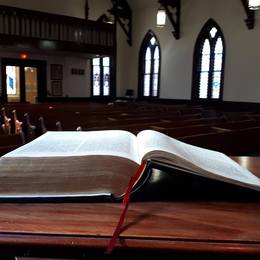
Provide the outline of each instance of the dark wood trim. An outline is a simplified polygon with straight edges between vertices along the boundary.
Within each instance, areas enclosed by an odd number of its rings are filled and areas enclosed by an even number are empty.
[[[213,100],[202,100],[182,99],[170,99],[158,98],[160,99],[147,100],[145,101],[149,103],[164,104],[181,104],[194,105],[198,105],[206,108],[208,107],[217,108],[225,110],[240,111],[259,111],[260,113],[260,101],[259,103],[253,102],[248,102],[228,101],[217,101],[217,102]],[[139,101],[143,99],[138,99],[135,101]]]
[[[85,19],[88,20],[89,14],[89,5],[88,0],[85,0]]]
[[[260,101],[259,103],[251,102],[246,102],[224,101],[216,102],[185,99],[168,99],[161,98],[157,99],[147,99],[144,101],[148,103],[163,104],[179,104],[196,105],[207,108],[213,108],[234,111],[259,111],[260,113]],[[43,101],[46,102],[61,102],[65,103],[74,102],[87,102],[91,101],[98,102],[102,103],[113,102],[118,99],[121,99],[121,97],[112,98],[110,97],[101,97],[97,99],[95,99],[91,97],[48,97]],[[135,102],[143,101],[143,99],[136,98]]]
[[[6,82],[6,69],[1,60],[1,80],[2,78],[1,82],[2,86],[1,84],[1,92],[0,101],[3,102],[7,102],[7,97]]]
[[[130,6],[127,1],[128,0],[111,0],[113,7],[107,11],[110,13],[114,16],[114,21],[119,24],[125,34],[127,38],[127,42],[131,47],[132,45],[132,10]]]
[[[19,66],[20,70],[20,102],[26,102],[26,93],[25,76],[25,65],[23,64],[18,64],[20,65],[16,64]],[[37,92],[37,96],[39,93],[39,86],[36,87],[38,87]],[[37,84],[38,86],[38,82],[39,82],[38,80]],[[38,79],[38,74],[37,77]],[[32,66],[31,64],[30,66]]]
[[[116,67],[117,69],[116,62],[116,56],[114,55],[115,56],[111,56],[110,59],[111,64],[110,67],[111,70],[110,75],[110,85],[111,83],[110,90],[110,96],[111,98],[115,98],[117,94],[117,89],[116,85],[117,87],[116,80],[116,70],[117,72]]]
[[[95,98],[91,97],[46,97],[43,102],[49,103],[56,102],[64,103],[77,102],[87,102],[91,101],[99,103],[105,103],[114,101],[114,98],[108,97],[99,97]]]
[[[45,40],[33,38],[16,36],[15,35],[11,35],[0,34],[0,43],[3,45],[8,46],[8,48],[12,48],[18,51],[24,51],[28,52],[28,50],[37,50],[44,54],[45,53],[49,53],[47,54],[53,53],[54,55],[57,51],[64,52],[71,52],[84,53],[104,55],[114,55],[114,50],[113,46],[111,47],[95,45],[79,43],[62,41],[49,40]]]
[[[7,14],[11,14],[18,13],[21,15],[26,16],[31,16],[38,17],[44,20],[48,20],[50,21],[64,23],[68,23],[74,25],[78,25],[83,24],[88,25],[91,27],[96,27],[100,29],[107,30],[112,30],[112,28],[110,24],[98,23],[95,21],[82,19],[80,18],[69,16],[44,12],[33,10],[8,6],[4,5],[0,5],[0,10],[5,10],[3,11]]]
[[[36,48],[42,50],[53,50],[82,52],[96,54],[113,55],[114,35],[114,30],[113,25],[84,19],[36,11],[0,5],[0,16],[4,17],[2,29],[1,28],[0,42],[2,45],[13,46],[17,48],[22,44],[27,44],[26,49]]]

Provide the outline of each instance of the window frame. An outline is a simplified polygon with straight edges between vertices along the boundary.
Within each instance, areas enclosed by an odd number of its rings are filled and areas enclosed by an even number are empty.
[[[90,60],[91,64],[91,97],[94,98],[111,98],[113,95],[113,91],[112,87],[113,77],[112,62],[112,58],[109,56],[104,56],[100,57],[95,57]],[[98,95],[94,95],[94,79],[93,75],[94,67],[93,62],[94,59],[99,59],[99,65],[98,65],[100,69],[100,94]],[[104,95],[104,67],[108,67],[109,69],[109,95]],[[109,66],[104,66],[103,62],[103,58],[109,58]]]
[[[145,36],[142,42],[139,53],[139,64],[138,91],[138,97],[141,99],[155,99],[159,98],[160,94],[160,84],[161,64],[161,49],[160,44],[157,37],[156,36],[150,29]],[[150,74],[149,92],[149,96],[145,96],[144,93],[144,85],[145,65],[146,65],[145,60],[146,52],[149,47],[152,47],[151,52],[151,59]],[[155,62],[154,55],[156,48],[157,47],[158,47],[159,55],[159,62],[158,73],[154,73],[154,66]],[[157,91],[157,95],[155,96],[152,95],[154,88],[153,89],[154,75],[158,75]],[[151,45],[150,40],[154,37],[156,41],[156,45]]]
[[[197,38],[194,50],[193,63],[193,68],[192,91],[192,100],[196,100],[208,102],[221,102],[223,99],[224,82],[225,62],[225,54],[226,52],[224,36],[221,29],[217,23],[213,19],[209,19],[203,27],[200,32]],[[207,98],[199,98],[200,86],[200,76],[201,72],[202,54],[203,46],[207,38],[210,45],[209,72],[207,92]],[[214,54],[216,44],[219,37],[221,38],[222,42],[223,51],[222,52],[222,65],[221,69],[219,98],[212,98],[213,81],[214,73],[218,70],[214,70],[215,58],[215,52]],[[213,39],[210,36],[210,31],[214,26],[217,30],[217,31]]]

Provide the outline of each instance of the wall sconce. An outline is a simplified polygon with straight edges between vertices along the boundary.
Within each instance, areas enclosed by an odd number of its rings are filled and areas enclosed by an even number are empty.
[[[109,15],[103,14],[96,20],[99,22],[107,23],[110,24],[114,24],[113,18]]]
[[[164,27],[166,23],[166,10],[161,6],[160,6],[157,12],[157,22],[156,26],[159,27]]]
[[[248,0],[248,6],[250,10],[256,10],[260,9],[260,0]]]
[[[260,8],[260,0],[241,0],[241,2],[243,6],[247,16],[246,19],[244,19],[246,25],[248,29],[254,29],[255,23],[255,11],[257,8],[258,5]],[[255,9],[252,9],[253,8]]]
[[[162,27],[165,25],[166,21],[166,15],[174,30],[173,33],[173,37],[174,35],[175,39],[179,39],[180,37],[180,24],[181,4],[181,0],[158,0],[159,5],[160,3],[160,8],[158,9],[157,16],[157,27]]]

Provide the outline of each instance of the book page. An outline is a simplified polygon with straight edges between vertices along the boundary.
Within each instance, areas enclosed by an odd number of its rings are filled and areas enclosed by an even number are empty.
[[[258,186],[260,187],[260,179],[254,175],[249,171],[241,166],[224,154],[222,153],[202,148],[184,143],[161,133],[151,130],[146,130],[139,133],[137,137],[137,140],[141,157],[147,159],[165,159],[169,163],[179,164],[180,166],[208,176],[213,176],[218,179],[228,178],[227,179]]]
[[[128,159],[116,156],[98,155],[91,155],[87,156],[83,156],[33,157],[2,157],[0,160],[0,200],[3,198],[30,198],[59,197],[65,197],[69,198],[84,197],[110,196],[112,194],[116,197],[121,197],[124,193],[131,177],[138,167],[138,164]]]
[[[72,156],[95,155],[106,155],[117,156],[129,159],[137,163],[140,161],[137,148],[136,136],[127,131],[115,130],[108,130],[104,131],[62,131],[48,132],[37,138],[31,142],[3,156],[6,157],[40,157],[63,156]]]

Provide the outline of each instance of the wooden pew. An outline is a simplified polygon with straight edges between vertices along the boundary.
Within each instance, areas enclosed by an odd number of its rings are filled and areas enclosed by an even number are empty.
[[[6,135],[10,135],[11,133],[11,118],[7,117],[5,108],[3,106],[1,109],[1,115],[2,121],[1,126],[2,132]]]
[[[0,135],[0,156],[1,156],[19,147],[24,144],[24,139],[22,134],[11,134],[7,135]]]
[[[60,130],[75,130],[80,126],[80,130],[93,130],[118,129],[130,131],[136,134],[141,131],[147,129],[154,129],[165,133],[176,138],[181,138],[192,142],[196,145],[201,145],[212,149],[218,149],[229,154],[236,154],[240,155],[239,152],[246,152],[250,150],[255,151],[258,147],[253,147],[250,140],[250,145],[243,144],[243,149],[238,148],[239,142],[229,148],[228,145],[233,139],[234,142],[240,138],[246,139],[246,134],[256,135],[257,130],[248,130],[258,125],[257,120],[251,117],[251,113],[244,113],[244,114],[224,112],[204,109],[200,106],[178,105],[167,105],[143,103],[125,104],[113,104],[111,105],[94,103],[90,103],[85,104],[41,104],[31,105],[25,104],[17,106],[17,112],[18,116],[26,111],[30,116],[29,121],[26,117],[23,127],[27,133],[31,133],[31,137],[27,138],[28,141],[48,130],[57,130],[57,121]],[[9,105],[5,111],[9,111],[15,107]],[[43,117],[41,118],[39,124],[39,117]],[[226,141],[227,137],[231,139]]]
[[[197,146],[222,152],[226,154],[231,156],[242,155],[247,155],[251,153],[255,153],[260,152],[260,137],[259,139],[260,131],[260,127],[254,127],[237,130],[226,131],[215,133],[207,133],[203,134],[180,137],[179,140]]]
[[[163,129],[160,131],[163,133],[174,138],[178,138],[187,136],[191,136],[203,134],[216,133],[227,131],[231,131],[226,129],[215,128],[211,126],[206,124],[205,125],[201,124],[203,125],[195,125],[171,128]]]
[[[32,124],[31,125],[30,117],[28,113],[25,113],[24,115],[24,119],[23,130],[25,134],[25,138],[26,142],[29,142],[36,138],[37,134],[36,136],[36,126]]]

